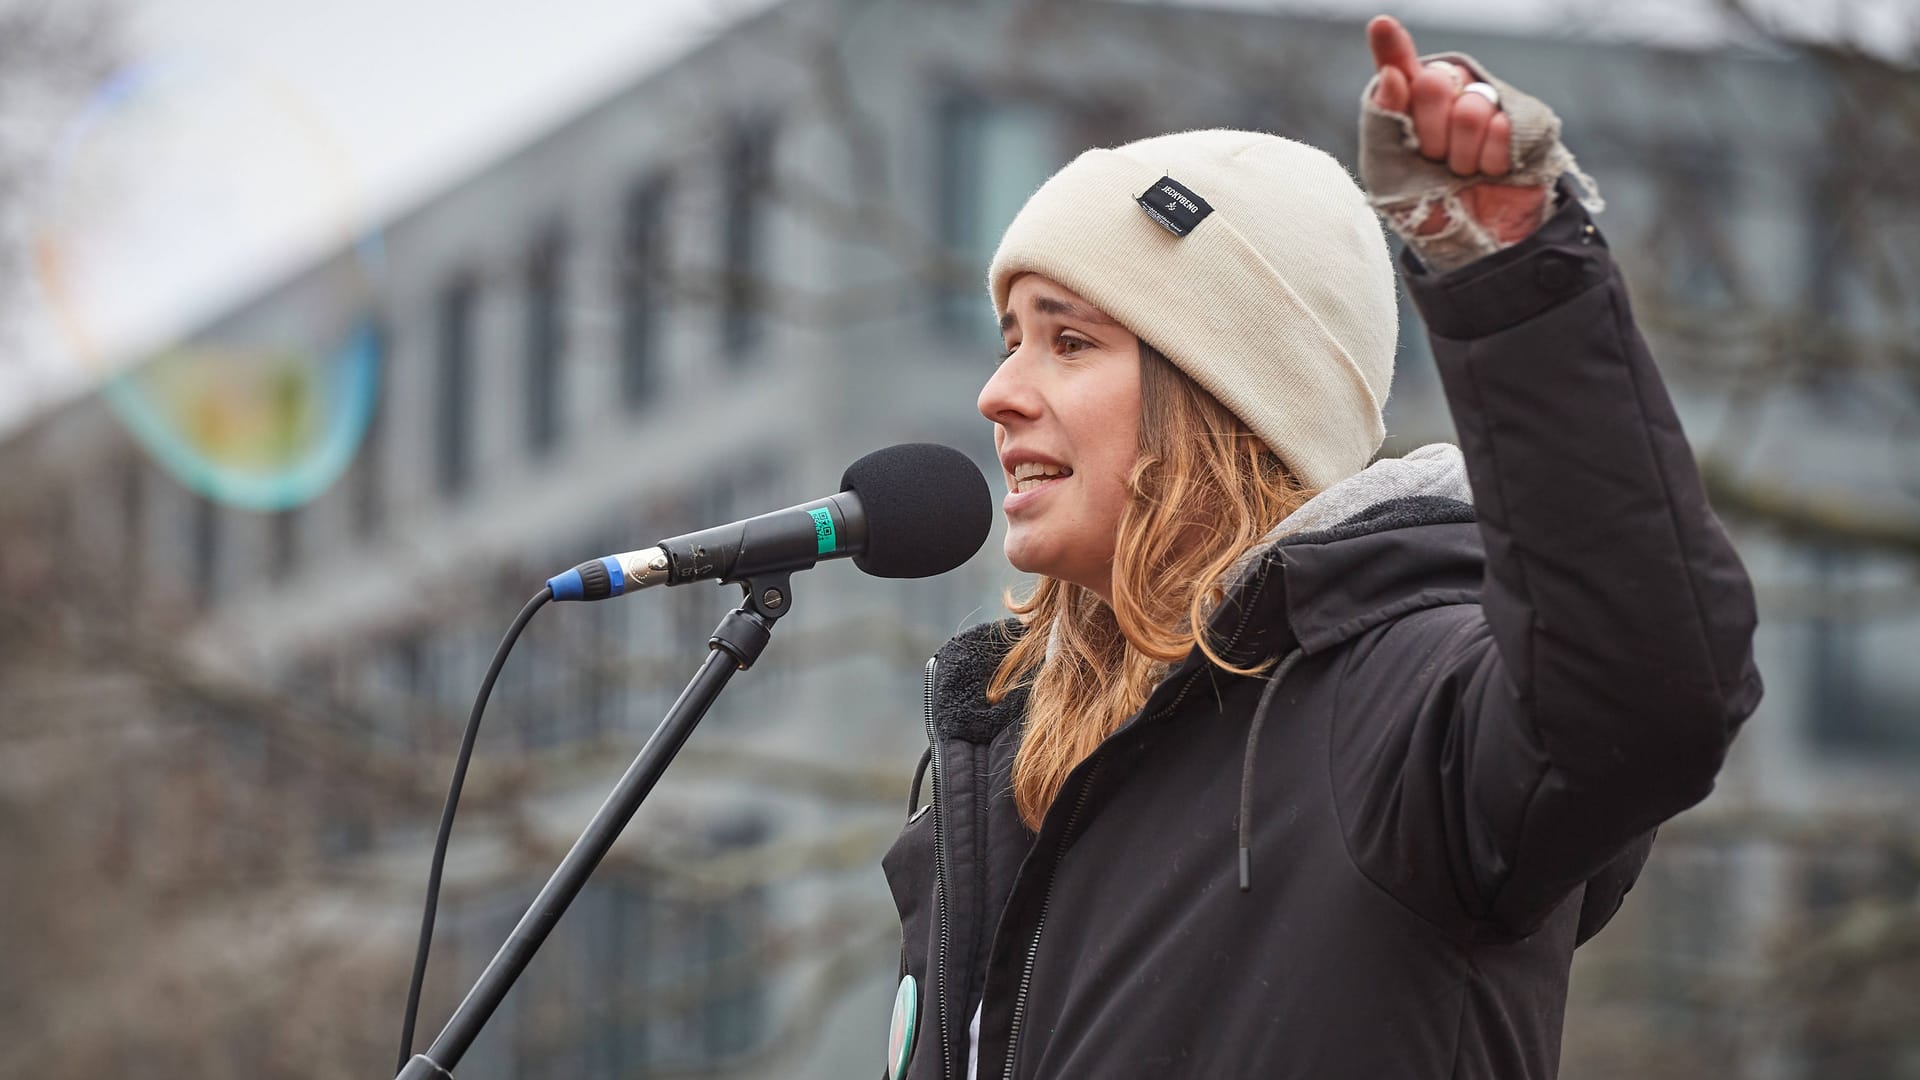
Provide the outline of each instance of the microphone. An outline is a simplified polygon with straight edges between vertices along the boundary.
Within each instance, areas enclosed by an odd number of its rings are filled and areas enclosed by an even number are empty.
[[[741,582],[755,575],[807,569],[824,559],[850,557],[864,573],[887,578],[931,577],[959,567],[983,545],[992,525],[992,500],[982,473],[962,452],[940,444],[914,443],[893,446],[867,454],[846,468],[839,493],[758,516],[660,541],[652,547],[591,560],[547,580],[554,600],[600,600],[659,585],[679,585],[697,581]]]

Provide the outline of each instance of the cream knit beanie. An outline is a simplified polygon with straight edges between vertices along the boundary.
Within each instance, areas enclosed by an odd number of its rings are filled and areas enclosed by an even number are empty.
[[[1012,278],[1037,271],[1087,299],[1153,346],[1237,415],[1303,482],[1323,489],[1365,468],[1385,437],[1381,411],[1390,387],[1397,334],[1396,281],[1383,230],[1361,189],[1337,160],[1318,149],[1282,137],[1233,129],[1173,133],[1081,154],[1044,183],[1010,224],[990,264],[989,283],[996,318],[1005,311]]]

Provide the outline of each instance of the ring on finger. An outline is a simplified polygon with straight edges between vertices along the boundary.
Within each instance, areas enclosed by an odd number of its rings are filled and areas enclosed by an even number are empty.
[[[1497,88],[1484,81],[1475,81],[1468,84],[1461,89],[1461,93],[1473,93],[1483,97],[1497,109],[1500,105],[1500,96]]]

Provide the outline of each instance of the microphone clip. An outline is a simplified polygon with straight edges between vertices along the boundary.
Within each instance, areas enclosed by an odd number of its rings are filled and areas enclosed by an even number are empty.
[[[767,621],[772,622],[788,612],[792,602],[789,570],[752,575],[742,582],[748,607]]]
[[[724,650],[733,657],[739,671],[750,668],[770,639],[772,625],[793,607],[789,571],[754,574],[740,582],[745,593],[743,606],[733,609],[723,620],[708,641],[710,649]]]

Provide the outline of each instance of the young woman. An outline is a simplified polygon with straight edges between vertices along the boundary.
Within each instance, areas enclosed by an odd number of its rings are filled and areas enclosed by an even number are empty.
[[[1362,192],[1330,156],[1273,135],[1185,132],[1082,155],[1041,187],[1009,228],[989,273],[1007,352],[979,396],[1006,473],[1007,558],[1039,582],[1008,619],[955,637],[926,666],[930,793],[883,862],[903,925],[902,974],[887,1075],[918,1080],[1084,1077],[1552,1077],[1573,949],[1608,921],[1645,860],[1654,826],[1705,796],[1736,728],[1757,704],[1751,586],[1704,498],[1690,452],[1630,310],[1625,286],[1570,179],[1579,175],[1550,111],[1462,56],[1420,62],[1404,29],[1383,17],[1368,27],[1379,71],[1363,97]],[[1405,280],[1428,325],[1461,441],[1375,462],[1396,334],[1393,272],[1375,210],[1409,238]]]

